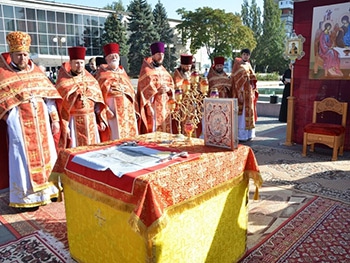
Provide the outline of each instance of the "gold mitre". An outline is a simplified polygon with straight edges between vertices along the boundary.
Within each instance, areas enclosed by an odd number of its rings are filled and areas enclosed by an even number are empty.
[[[6,39],[10,49],[10,52],[29,52],[30,50],[31,38],[29,34],[19,31],[14,31],[16,32],[12,32],[7,35]]]

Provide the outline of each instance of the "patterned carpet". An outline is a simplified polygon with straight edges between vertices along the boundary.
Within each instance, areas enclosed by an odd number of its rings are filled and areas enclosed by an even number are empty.
[[[64,202],[55,202],[39,208],[38,210],[29,212],[22,212],[17,209],[8,206],[8,191],[0,191],[0,223],[8,229],[14,237],[19,238],[34,233],[39,230],[41,230],[57,239],[59,242],[63,243],[64,247],[68,249],[68,245],[66,229],[66,223]]]
[[[333,200],[321,197],[316,197],[311,201],[302,209],[283,224],[274,232],[264,240],[250,250],[248,250],[246,254],[239,262],[255,262],[253,263],[266,262],[273,263],[278,262],[282,263],[287,262],[296,262],[300,263],[307,262],[350,262],[350,256],[349,252],[350,242],[350,205]]]
[[[69,252],[63,248],[63,244],[58,242],[50,236],[46,234],[41,231],[36,231],[38,232],[33,233],[11,242],[4,245],[0,246],[0,262],[4,263],[9,262],[13,263],[17,262],[38,263],[36,262],[49,263],[63,263],[70,262]]]

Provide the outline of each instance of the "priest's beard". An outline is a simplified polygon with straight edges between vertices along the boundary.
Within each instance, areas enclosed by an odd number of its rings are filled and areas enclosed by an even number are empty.
[[[117,59],[113,60],[109,63],[109,67],[113,70],[116,70],[119,66],[119,60],[115,60]]]
[[[159,67],[163,65],[163,63],[159,61],[153,61],[153,65],[156,67]]]

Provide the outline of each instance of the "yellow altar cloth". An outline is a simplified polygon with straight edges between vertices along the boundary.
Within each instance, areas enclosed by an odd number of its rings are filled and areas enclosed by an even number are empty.
[[[246,250],[248,187],[249,178],[253,178],[256,186],[261,186],[262,181],[255,157],[250,147],[241,145],[233,151],[215,147],[204,146],[203,140],[193,138],[192,145],[175,140],[175,135],[163,133],[154,133],[138,136],[135,140],[156,144],[191,153],[200,153],[200,158],[171,165],[137,177],[134,183],[134,190],[132,194],[123,192],[105,182],[90,178],[83,174],[69,172],[66,168],[71,154],[93,149],[99,149],[107,144],[115,143],[115,141],[97,145],[70,149],[60,153],[54,172],[61,175],[64,191],[69,247],[72,257],[79,262],[133,262],[192,262],[196,263],[205,262],[236,262]]]

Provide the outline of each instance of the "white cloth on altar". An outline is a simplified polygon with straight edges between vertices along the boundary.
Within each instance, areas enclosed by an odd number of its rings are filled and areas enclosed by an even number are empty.
[[[120,145],[118,146],[112,146],[104,149],[78,154],[73,157],[72,162],[76,163],[94,170],[100,171],[104,171],[108,169],[112,171],[115,176],[121,177],[125,174],[134,172],[151,167],[157,165],[164,160],[172,156],[173,153],[168,151],[161,151],[143,146],[128,146]]]

